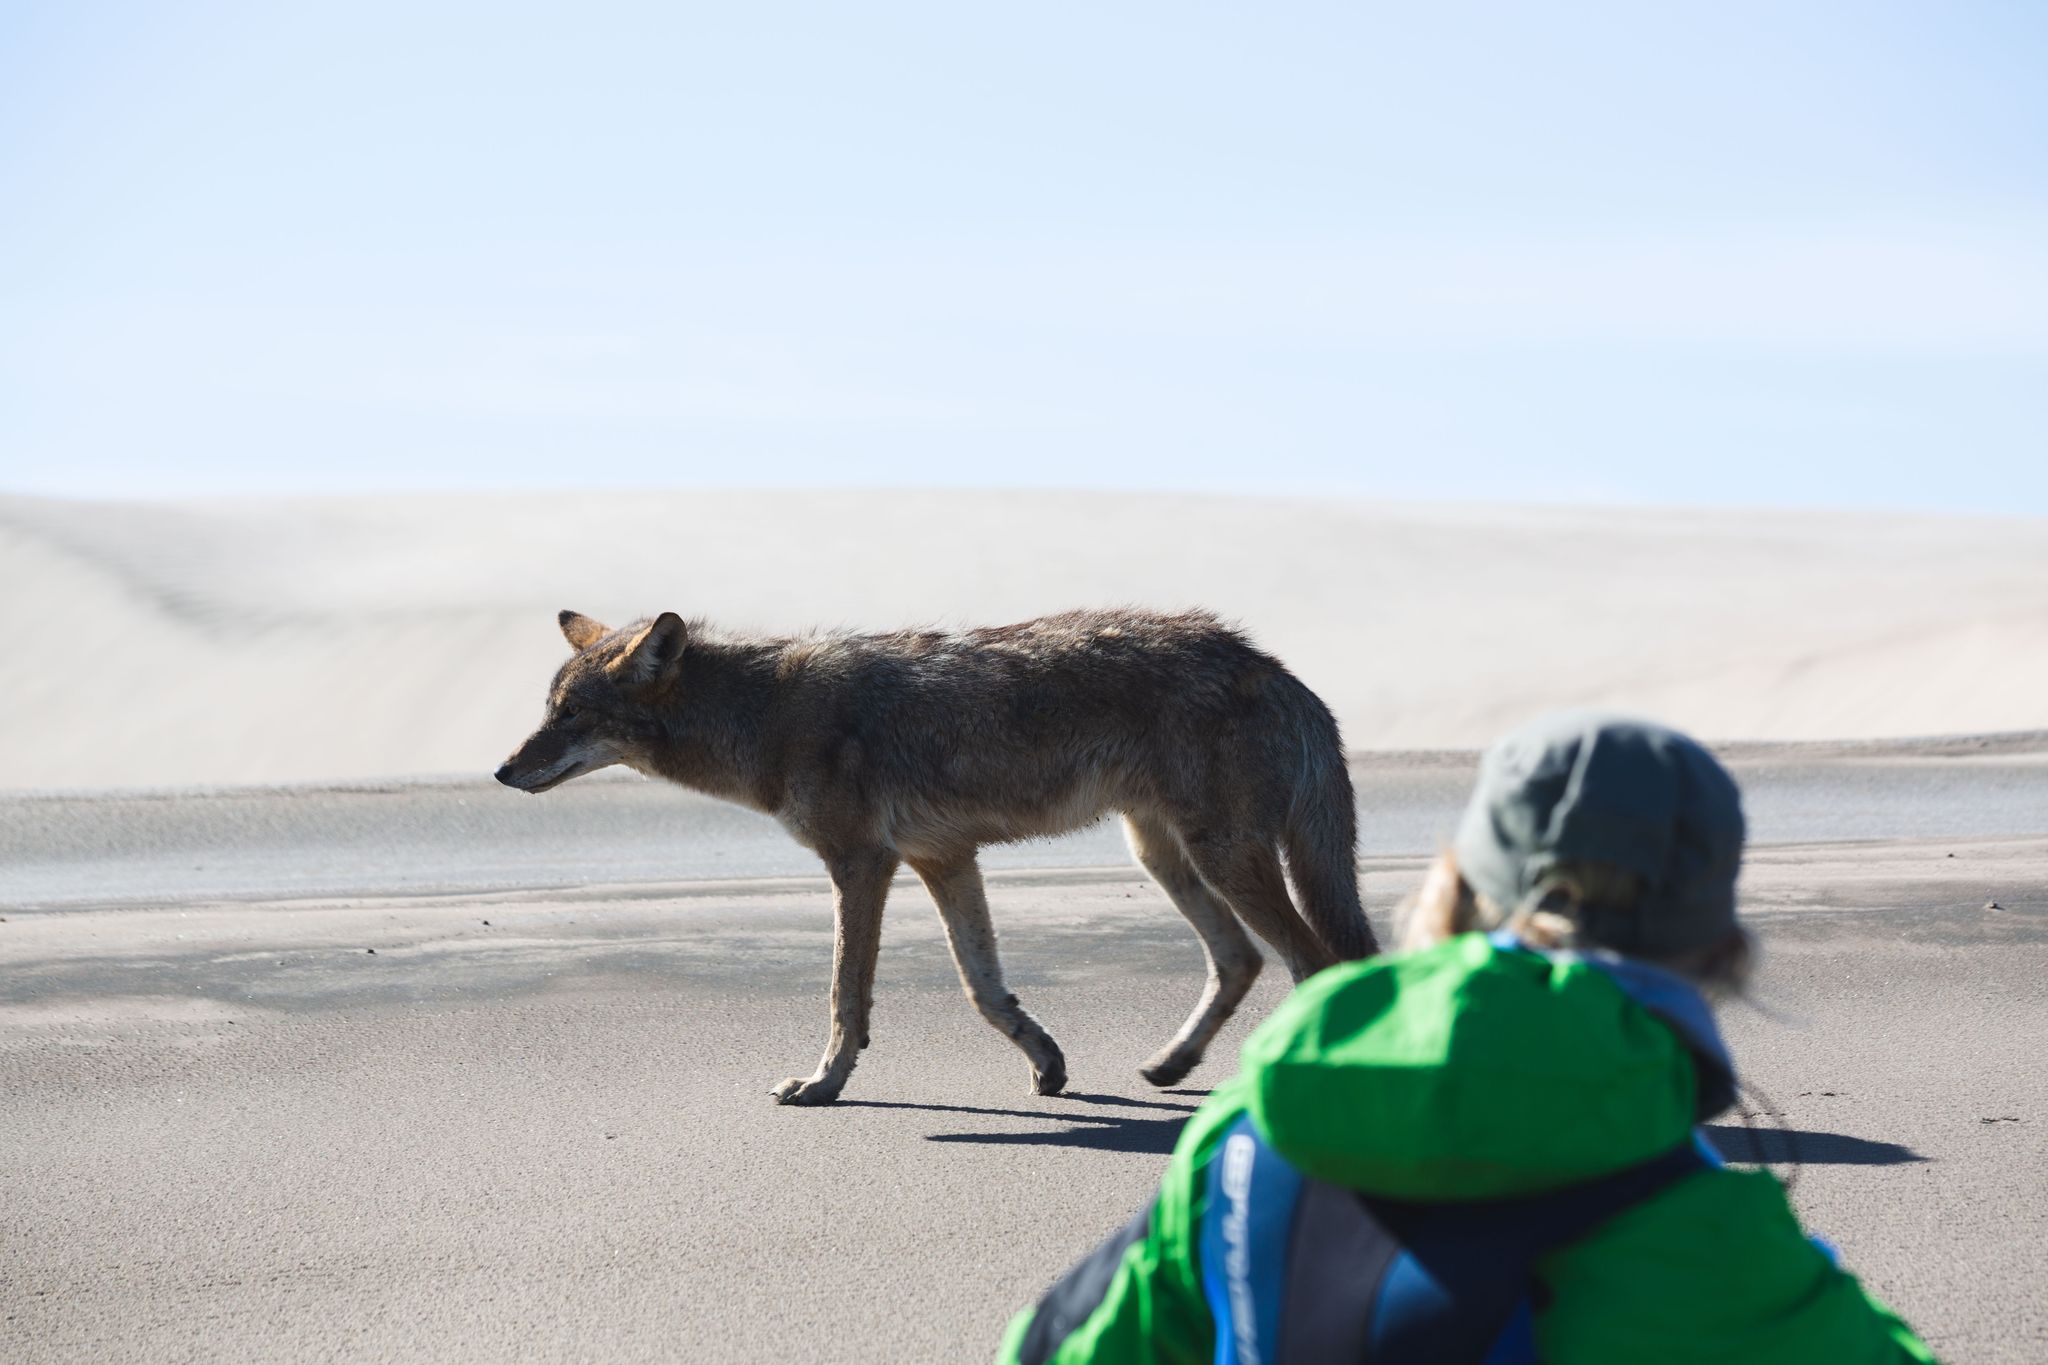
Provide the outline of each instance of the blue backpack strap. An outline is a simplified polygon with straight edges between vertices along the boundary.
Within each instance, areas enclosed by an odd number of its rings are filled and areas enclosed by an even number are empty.
[[[1199,1252],[1204,1292],[1216,1329],[1216,1365],[1277,1365],[1283,1300],[1289,1260],[1289,1242],[1304,1177],[1259,1137],[1247,1113],[1230,1128],[1208,1165],[1207,1204],[1199,1228]]]

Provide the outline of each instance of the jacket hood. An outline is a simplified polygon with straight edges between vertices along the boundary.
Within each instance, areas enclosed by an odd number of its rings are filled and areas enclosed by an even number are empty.
[[[1705,1002],[1684,979],[1634,960],[1532,951],[1509,937],[1472,934],[1414,953],[1333,968],[1306,981],[1247,1041],[1243,1056],[1251,1113],[1265,1139],[1307,1175],[1387,1197],[1438,1200],[1497,1198],[1559,1187],[1651,1158],[1687,1140],[1695,1124],[1727,1107],[1734,1095],[1733,1073]]]

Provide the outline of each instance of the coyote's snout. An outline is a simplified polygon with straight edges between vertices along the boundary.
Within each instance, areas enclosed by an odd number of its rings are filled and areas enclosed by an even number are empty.
[[[1057,834],[1121,812],[1132,851],[1192,925],[1207,951],[1210,978],[1191,1017],[1141,1071],[1154,1085],[1174,1085],[1190,1071],[1253,983],[1262,962],[1245,925],[1277,950],[1296,980],[1335,961],[1376,950],[1356,892],[1354,802],[1335,721],[1317,697],[1275,660],[1206,613],[1075,612],[993,629],[767,638],[724,635],[670,613],[616,631],[567,610],[558,621],[574,652],[551,684],[545,721],[496,772],[504,784],[534,793],[618,763],[770,813],[823,860],[835,887],[836,935],[829,1043],[817,1071],[774,1090],[782,1103],[824,1103],[838,1096],[867,1037],[883,903],[896,870],[907,863],[937,902],[966,994],[986,1019],[1025,1052],[1038,1093],[1057,1093],[1067,1079],[1061,1049],[1005,988],[976,857],[980,845]]]
[[[619,762],[620,754],[592,734],[578,731],[573,723],[549,719],[493,775],[502,784],[532,793],[547,791],[572,778]]]

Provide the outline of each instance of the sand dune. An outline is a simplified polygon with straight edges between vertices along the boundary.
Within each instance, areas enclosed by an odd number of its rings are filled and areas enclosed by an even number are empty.
[[[2048,727],[2048,521],[1832,514],[1459,507],[1079,493],[677,492],[126,504],[0,498],[0,788],[83,787],[351,779],[488,770],[524,734],[563,649],[551,617],[563,605],[615,620],[666,608],[767,629],[1005,620],[1090,602],[1207,605],[1239,619],[1331,701],[1354,747],[1471,746],[1535,709],[1574,702],[1622,705],[1727,739],[1879,737]]]

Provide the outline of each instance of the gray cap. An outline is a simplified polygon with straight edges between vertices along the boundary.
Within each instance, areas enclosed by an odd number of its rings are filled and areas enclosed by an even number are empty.
[[[1595,905],[1581,912],[1581,925],[1590,942],[1627,954],[1657,958],[1705,947],[1725,935],[1735,924],[1735,888],[1745,831],[1738,787],[1720,763],[1698,742],[1660,725],[1596,712],[1578,711],[1547,715],[1499,740],[1483,757],[1479,777],[1453,846],[1465,881],[1505,913],[1519,908],[1551,868],[1566,862],[1602,863],[1641,877],[1643,894],[1633,912]]]

